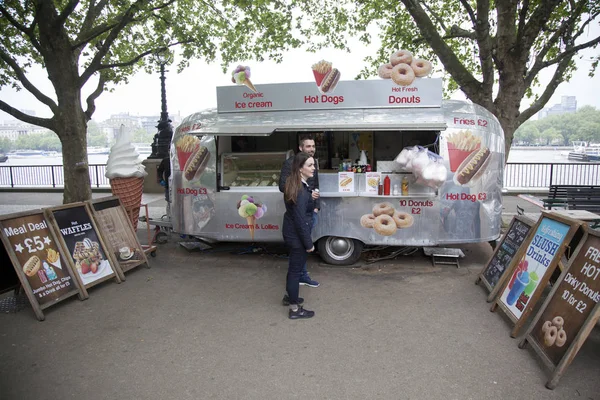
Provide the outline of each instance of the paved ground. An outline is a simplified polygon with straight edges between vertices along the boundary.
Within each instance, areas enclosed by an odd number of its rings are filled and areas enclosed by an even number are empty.
[[[38,322],[30,309],[0,316],[0,399],[13,399],[265,399],[297,398],[314,399],[600,399],[600,329],[595,330],[554,391],[544,388],[548,373],[531,349],[521,351],[509,334],[511,324],[500,312],[490,313],[484,288],[472,284],[492,250],[487,244],[463,246],[466,254],[459,269],[448,266],[436,268],[420,253],[393,261],[366,264],[362,261],[352,268],[335,268],[322,265],[317,256],[310,257],[309,268],[313,277],[323,283],[319,289],[301,288],[307,306],[318,313],[311,321],[289,321],[281,304],[287,262],[280,247],[273,245],[257,253],[241,254],[253,249],[245,244],[222,244],[207,252],[189,252],[177,244],[178,237],[172,234],[170,242],[160,247],[151,269],[141,268],[129,272],[125,283],[107,282],[91,289],[88,301],[69,299],[46,311],[46,321]],[[41,206],[61,203],[60,196],[34,194],[24,195],[0,193],[0,214],[14,211],[14,207]],[[163,213],[161,200],[151,203],[152,215]],[[515,212],[514,199],[506,199],[506,211]]]

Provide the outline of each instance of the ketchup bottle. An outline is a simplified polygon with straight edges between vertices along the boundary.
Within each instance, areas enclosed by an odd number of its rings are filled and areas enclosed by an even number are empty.
[[[391,181],[388,175],[387,174],[384,180],[384,195],[390,195],[390,189]]]

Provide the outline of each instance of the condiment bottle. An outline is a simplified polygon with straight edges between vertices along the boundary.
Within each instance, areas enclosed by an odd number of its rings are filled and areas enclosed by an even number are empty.
[[[383,184],[379,183],[378,188],[378,195],[383,195]]]
[[[390,187],[391,183],[390,179],[388,175],[387,174],[384,180],[384,195],[389,196],[390,194]]]
[[[57,279],[57,276],[53,268],[50,266],[44,260],[43,264],[43,268],[46,275],[49,280],[52,280]]]
[[[366,169],[367,172],[371,172],[372,170],[372,168],[370,164],[367,164]]]
[[[398,196],[400,194],[400,190],[398,184],[394,184],[393,188],[393,192],[391,193],[395,196]]]
[[[402,180],[401,185],[401,192],[403,196],[407,196],[409,192],[409,181],[406,175],[405,175]]]

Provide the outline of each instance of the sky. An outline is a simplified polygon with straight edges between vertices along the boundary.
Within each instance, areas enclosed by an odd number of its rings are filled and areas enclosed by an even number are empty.
[[[270,61],[259,62],[249,61],[240,63],[251,67],[251,80],[256,85],[271,83],[296,82],[313,82],[311,65],[322,59],[330,61],[340,70],[343,80],[352,80],[366,64],[363,60],[366,55],[374,56],[378,48],[377,42],[367,47],[356,41],[351,41],[352,52],[348,53],[333,49],[324,49],[316,53],[309,53],[299,49],[286,52],[280,64]],[[230,74],[237,64],[230,65],[224,74],[219,63],[208,64],[196,59],[183,73],[177,73],[175,65],[167,67],[166,80],[167,104],[169,115],[180,114],[182,118],[195,112],[216,106],[216,86],[232,85]],[[96,111],[92,118],[98,122],[104,121],[114,114],[125,113],[136,116],[160,115],[161,103],[159,72],[148,74],[142,71],[130,78],[129,83],[117,86],[113,92],[104,92],[96,101]],[[600,109],[600,70],[593,79],[588,76],[592,56],[600,54],[600,49],[588,49],[577,56],[577,70],[570,82],[560,84],[546,107],[559,103],[563,95],[577,96],[578,107],[590,105]],[[0,92],[0,99],[21,110],[34,110],[37,116],[46,117],[50,115],[48,109],[24,90],[17,92],[9,87],[3,87]],[[47,95],[54,98],[52,87],[45,77],[44,71],[40,68],[35,68],[28,74],[28,78]],[[600,34],[600,24],[590,29],[588,40]],[[10,116],[0,110],[0,121],[11,120]],[[542,83],[547,82],[552,73],[548,71],[541,76]],[[456,99],[465,99],[463,93],[459,91],[450,96]],[[84,94],[91,92],[95,87],[92,83]],[[537,93],[541,93],[543,89],[538,89]]]

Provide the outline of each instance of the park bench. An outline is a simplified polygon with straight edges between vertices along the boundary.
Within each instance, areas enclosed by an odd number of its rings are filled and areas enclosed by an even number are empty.
[[[542,199],[544,208],[549,209],[558,208],[564,208],[572,210],[584,210],[592,212],[600,212],[600,186],[594,185],[587,186],[579,185],[553,185],[549,187],[548,198]]]
[[[531,203],[537,206],[548,210],[555,209],[561,209],[584,210],[592,212],[600,212],[600,185],[551,185],[546,198],[542,198],[529,195],[519,195],[518,197]]]
[[[519,195],[518,197],[547,210],[559,209],[568,210],[582,210],[597,214],[600,213],[600,186],[596,185],[551,185],[548,194],[548,198],[538,198],[526,195]],[[592,227],[596,227],[600,225],[600,214],[597,220],[592,221]],[[524,211],[522,207],[517,206],[517,213],[523,215]]]

